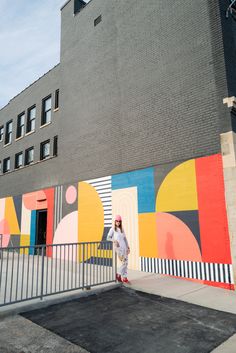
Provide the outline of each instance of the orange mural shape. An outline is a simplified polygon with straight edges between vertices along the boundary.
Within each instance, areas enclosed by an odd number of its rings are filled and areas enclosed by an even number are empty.
[[[48,205],[47,204],[47,198],[45,192],[42,190],[34,192],[30,193],[28,193],[23,195],[23,202],[25,207],[30,210],[34,210],[47,209]]]

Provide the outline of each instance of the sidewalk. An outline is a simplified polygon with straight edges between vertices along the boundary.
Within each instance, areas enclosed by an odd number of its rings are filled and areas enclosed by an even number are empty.
[[[175,278],[168,276],[154,274],[142,273],[143,272],[129,270],[129,280],[131,281],[130,288],[140,291],[169,298],[175,299],[209,308],[234,314],[236,314],[236,291],[231,291],[201,284],[190,281]],[[221,345],[212,351],[212,353],[236,353],[236,333]]]
[[[164,275],[152,274],[129,270],[130,287],[137,290],[165,297],[179,300],[209,308],[236,314],[236,291],[232,291],[210,286],[201,284],[187,280],[179,279]]]

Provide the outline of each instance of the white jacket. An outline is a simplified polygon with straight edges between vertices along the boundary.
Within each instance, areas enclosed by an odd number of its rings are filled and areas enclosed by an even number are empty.
[[[107,236],[107,240],[110,241],[116,242],[120,245],[118,247],[115,243],[115,250],[118,251],[119,251],[119,253],[123,255],[127,255],[127,253],[129,246],[125,232],[121,232],[119,228],[118,227],[116,231],[113,227],[109,230],[109,232]]]

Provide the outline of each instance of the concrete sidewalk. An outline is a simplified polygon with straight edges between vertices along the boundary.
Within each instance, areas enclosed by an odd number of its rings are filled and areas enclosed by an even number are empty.
[[[130,288],[148,293],[179,300],[209,308],[236,314],[236,291],[232,291],[210,286],[187,280],[179,279],[164,275],[152,274],[129,270]]]
[[[236,291],[232,291],[214,287],[186,280],[179,279],[168,276],[154,274],[142,273],[143,272],[129,270],[129,278],[130,282],[129,287],[133,289],[148,293],[178,300],[225,312],[236,314]],[[212,353],[236,353],[236,334],[212,351]]]

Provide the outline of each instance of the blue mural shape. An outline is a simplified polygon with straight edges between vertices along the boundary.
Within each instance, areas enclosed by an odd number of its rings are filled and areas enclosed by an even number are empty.
[[[154,174],[154,167],[150,167],[152,168],[147,168],[140,170],[118,174],[112,176],[112,190],[127,188],[136,186],[138,191],[138,213],[144,213],[155,212],[155,197]]]
[[[33,246],[35,245],[36,235],[36,212],[38,211],[34,210],[32,211],[31,212],[31,218],[30,235],[30,245]],[[34,255],[34,249],[33,247],[29,249],[29,253],[30,255]]]

